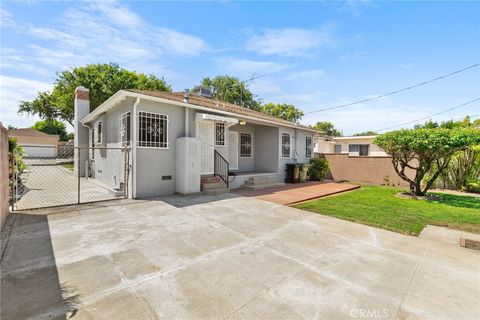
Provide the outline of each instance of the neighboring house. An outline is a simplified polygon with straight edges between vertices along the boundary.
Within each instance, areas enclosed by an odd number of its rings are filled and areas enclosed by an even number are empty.
[[[59,137],[60,136],[47,134],[37,130],[30,128],[21,128],[19,129],[13,129],[9,131],[9,137],[15,138],[18,144],[22,147],[23,151],[23,158],[29,158],[57,157]]]
[[[338,137],[316,137],[315,153],[326,154],[347,154],[350,156],[361,156],[382,157],[389,156],[381,148],[372,143],[376,136],[376,134],[371,136],[360,136]]]
[[[201,179],[215,175],[223,179],[218,181],[232,188],[262,181],[271,185],[284,183],[286,163],[307,163],[313,156],[313,141],[317,131],[310,128],[229,103],[209,98],[209,91],[204,89],[195,94],[131,90],[120,90],[89,114],[88,89],[79,87],[76,91],[75,147],[94,146],[96,150],[89,155],[93,163],[95,178],[110,186],[115,185],[110,167],[107,163],[112,153],[101,149],[107,147],[130,147],[131,179],[129,183],[129,192],[131,197],[143,197],[174,194],[176,192],[184,194],[201,191]]]

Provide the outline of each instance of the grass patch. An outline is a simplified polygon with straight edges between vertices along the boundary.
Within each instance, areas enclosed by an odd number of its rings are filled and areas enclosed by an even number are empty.
[[[64,166],[65,168],[73,171],[74,167],[74,164],[72,163],[65,163],[67,164],[63,164],[63,168]]]
[[[360,189],[336,196],[318,199],[296,205],[297,208],[373,226],[411,235],[418,235],[427,224],[440,226],[480,233],[480,198],[465,196],[451,195],[436,193],[442,198],[436,201],[431,201],[396,198],[395,194],[404,190],[399,188],[376,186],[362,186]]]

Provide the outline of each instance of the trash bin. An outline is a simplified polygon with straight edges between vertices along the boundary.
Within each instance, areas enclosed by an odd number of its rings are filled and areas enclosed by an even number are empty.
[[[301,164],[292,163],[288,163],[287,165],[286,163],[287,171],[285,182],[290,183],[297,183],[299,182],[300,168]]]
[[[299,178],[299,182],[306,182],[307,180],[307,173],[309,166],[308,164],[302,164],[300,167]]]

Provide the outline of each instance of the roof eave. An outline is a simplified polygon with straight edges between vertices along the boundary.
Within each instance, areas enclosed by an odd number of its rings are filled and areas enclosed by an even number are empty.
[[[294,124],[279,123],[273,120],[269,120],[246,115],[243,115],[227,111],[214,109],[197,105],[192,103],[187,103],[168,99],[125,90],[120,90],[113,95],[96,109],[81,120],[81,124],[86,124],[96,119],[97,117],[115,107],[120,102],[129,97],[165,103],[188,108],[210,112],[214,112],[239,118],[258,122],[267,123],[277,126],[282,126],[308,131],[315,133],[319,133],[317,130],[299,126]]]

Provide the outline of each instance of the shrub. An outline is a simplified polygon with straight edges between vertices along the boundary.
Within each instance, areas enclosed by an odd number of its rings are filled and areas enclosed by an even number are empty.
[[[318,159],[311,159],[310,161],[310,165],[307,173],[311,179],[309,180],[320,181],[324,179],[329,169],[329,167],[328,163],[326,159],[320,159],[322,158]]]

